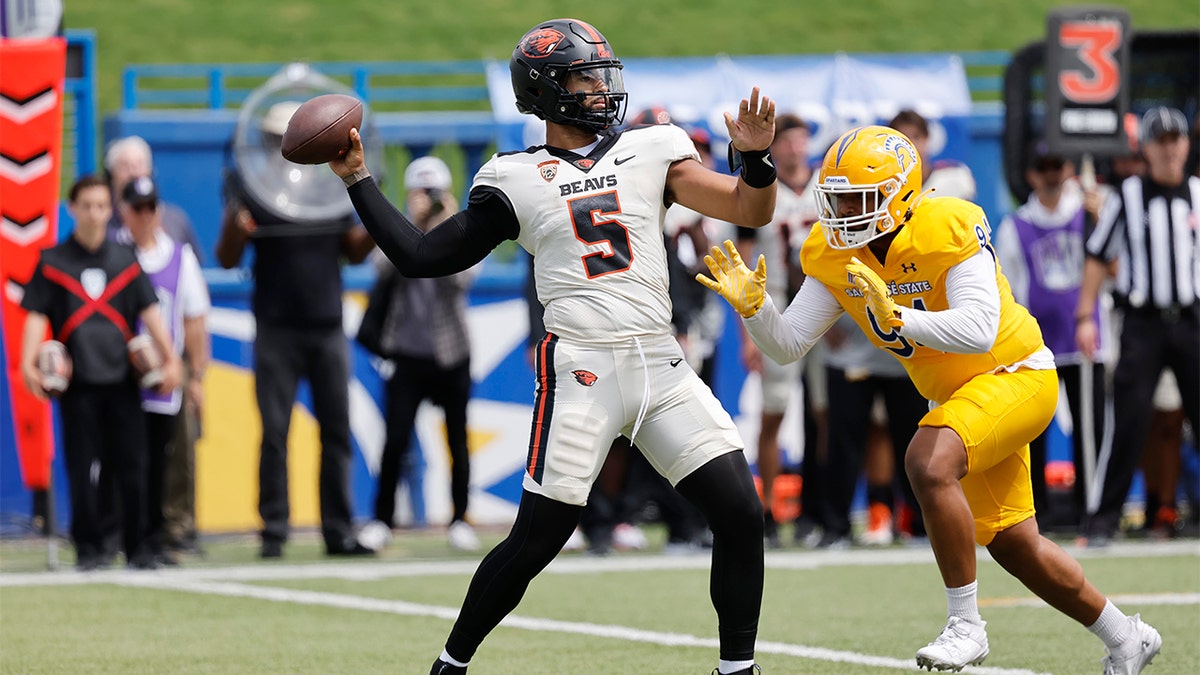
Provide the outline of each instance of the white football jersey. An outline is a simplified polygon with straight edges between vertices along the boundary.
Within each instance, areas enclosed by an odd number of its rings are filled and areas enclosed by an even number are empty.
[[[567,339],[591,342],[619,342],[636,336],[671,334],[668,270],[664,245],[665,189],[667,170],[672,163],[687,158],[700,159],[684,130],[669,124],[630,129],[604,138],[585,158],[571,152],[542,146],[492,157],[477,173],[472,187],[495,187],[507,197],[520,225],[519,244],[533,256],[533,273],[539,300],[545,309],[544,320],[547,331]]]

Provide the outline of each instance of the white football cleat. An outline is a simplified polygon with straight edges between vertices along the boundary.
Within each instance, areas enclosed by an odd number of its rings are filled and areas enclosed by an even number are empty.
[[[389,544],[391,537],[391,530],[389,526],[383,522],[378,520],[373,520],[362,527],[359,532],[357,538],[358,543],[365,548],[377,552],[382,550]]]
[[[1131,633],[1124,643],[1115,649],[1110,649],[1108,654],[1102,661],[1104,667],[1104,675],[1138,675],[1159,652],[1162,644],[1162,639],[1157,630],[1142,621],[1139,613],[1129,618],[1131,625]]]
[[[968,665],[977,665],[982,663],[990,652],[985,629],[986,622],[975,624],[955,616],[951,616],[942,632],[935,640],[919,650],[916,655],[917,666],[926,670],[951,671],[958,672]]]
[[[472,527],[465,520],[458,520],[451,524],[448,529],[448,540],[451,547],[460,551],[475,551],[480,548],[481,544]]]
[[[646,536],[642,530],[638,526],[627,523],[620,523],[614,527],[612,535],[613,547],[620,551],[634,550],[638,551],[646,549],[648,545],[648,541]]]

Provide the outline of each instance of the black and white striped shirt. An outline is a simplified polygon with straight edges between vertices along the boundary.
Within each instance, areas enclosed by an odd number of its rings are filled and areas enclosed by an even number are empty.
[[[1193,306],[1200,297],[1200,250],[1197,239],[1200,222],[1200,177],[1189,177],[1179,186],[1168,188],[1139,177],[1128,177],[1103,205],[1095,229],[1086,242],[1087,254],[1107,262],[1118,261],[1115,289],[1119,300],[1130,307],[1163,309]]]

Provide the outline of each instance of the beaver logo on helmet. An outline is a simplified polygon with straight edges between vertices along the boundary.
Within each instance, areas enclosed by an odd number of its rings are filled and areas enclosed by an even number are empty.
[[[526,35],[520,43],[519,48],[522,53],[531,58],[543,58],[553,53],[555,49],[566,37],[563,33],[553,28],[541,28]]]

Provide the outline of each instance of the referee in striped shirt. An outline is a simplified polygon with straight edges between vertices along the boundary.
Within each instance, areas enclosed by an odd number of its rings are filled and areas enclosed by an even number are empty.
[[[1194,429],[1200,429],[1200,252],[1197,242],[1197,226],[1200,221],[1200,178],[1185,175],[1189,144],[1187,120],[1178,109],[1155,106],[1141,120],[1143,150],[1148,166],[1147,175],[1127,178],[1101,208],[1096,227],[1086,242],[1087,258],[1076,318],[1076,339],[1082,352],[1090,358],[1098,347],[1098,334],[1094,306],[1109,263],[1117,261],[1116,302],[1124,314],[1119,356],[1113,379],[1115,420],[1113,442],[1104,477],[1100,501],[1085,530],[1089,546],[1104,546],[1117,531],[1124,504],[1147,437],[1154,390],[1164,366],[1172,369],[1178,381],[1184,409]]]

